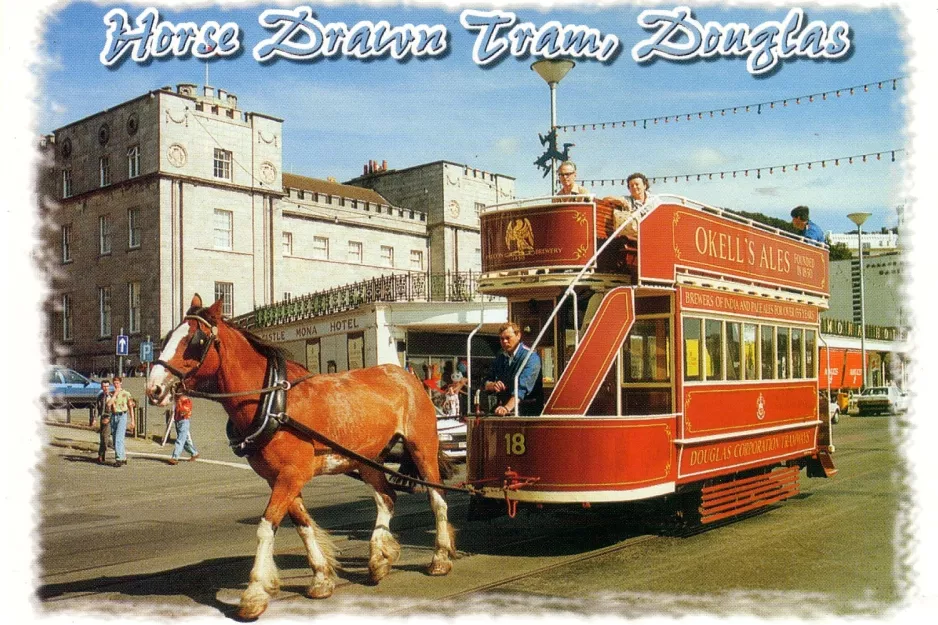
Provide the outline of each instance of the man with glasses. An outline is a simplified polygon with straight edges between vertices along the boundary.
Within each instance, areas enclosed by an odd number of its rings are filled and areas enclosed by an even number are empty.
[[[587,189],[576,182],[576,175],[577,171],[576,166],[572,161],[564,161],[560,166],[558,170],[558,181],[561,187],[556,195],[591,195]]]

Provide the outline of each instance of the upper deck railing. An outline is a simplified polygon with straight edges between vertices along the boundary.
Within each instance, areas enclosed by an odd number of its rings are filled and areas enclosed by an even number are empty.
[[[246,328],[261,328],[349,311],[367,303],[400,302],[456,302],[493,301],[502,299],[478,292],[478,273],[473,271],[463,272],[448,271],[443,273],[411,272],[381,276],[317,292],[256,308],[251,312],[235,317],[233,321]]]

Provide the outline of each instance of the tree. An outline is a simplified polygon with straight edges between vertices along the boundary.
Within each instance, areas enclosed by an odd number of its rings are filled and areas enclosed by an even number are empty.
[[[801,234],[795,230],[790,221],[766,215],[761,213],[755,212],[737,211],[728,211],[756,222],[787,232],[795,234]]]
[[[836,244],[831,245],[829,236],[826,242],[827,242],[830,247],[829,252],[829,261],[852,259],[852,253],[846,243],[841,242]]]

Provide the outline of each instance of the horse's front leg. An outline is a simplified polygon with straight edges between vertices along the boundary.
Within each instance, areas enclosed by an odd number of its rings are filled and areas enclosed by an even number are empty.
[[[307,590],[307,595],[311,598],[327,598],[332,595],[335,585],[337,563],[334,553],[334,547],[326,531],[317,526],[306,509],[299,495],[293,501],[289,509],[289,513],[298,533],[303,541],[306,549],[309,563],[313,571],[313,579]]]
[[[280,582],[273,556],[275,533],[293,500],[297,497],[302,486],[302,481],[278,477],[273,486],[269,502],[257,529],[257,548],[248,586],[241,596],[238,611],[238,617],[244,619],[254,619],[265,611],[269,604],[270,597],[279,591]]]

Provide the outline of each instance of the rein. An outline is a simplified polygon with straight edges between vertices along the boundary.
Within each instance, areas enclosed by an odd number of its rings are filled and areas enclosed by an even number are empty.
[[[431,488],[454,492],[467,492],[474,495],[480,492],[470,485],[459,487],[436,483],[409,476],[389,468],[340,444],[321,433],[291,418],[286,412],[286,392],[296,385],[315,376],[312,372],[290,381],[284,379],[286,367],[283,358],[268,358],[268,372],[264,387],[252,390],[221,393],[206,392],[186,389],[185,379],[195,374],[202,365],[213,343],[217,341],[218,327],[197,314],[189,314],[184,317],[204,324],[212,330],[208,336],[199,327],[193,338],[194,344],[202,349],[198,365],[184,373],[162,360],[155,360],[179,379],[182,389],[175,393],[213,400],[260,394],[262,398],[254,422],[254,432],[236,441],[230,437],[233,427],[229,419],[229,441],[236,455],[243,456],[253,452],[251,447],[255,445],[261,446],[269,440],[280,426],[284,426],[305,437],[320,443],[341,455],[359,462],[381,472],[401,480],[403,484],[416,484]]]

